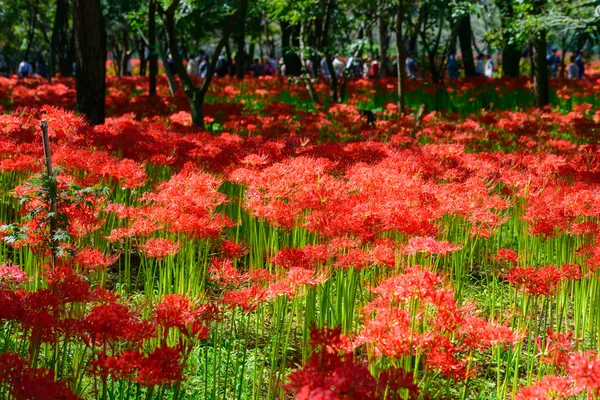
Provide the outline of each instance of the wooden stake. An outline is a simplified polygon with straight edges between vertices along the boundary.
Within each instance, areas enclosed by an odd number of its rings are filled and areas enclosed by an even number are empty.
[[[47,177],[51,178],[48,181],[55,185],[53,178],[53,172],[49,140],[48,131],[48,124],[46,120],[41,120],[39,126],[42,132],[42,141],[44,153]],[[56,242],[55,238],[56,224],[56,218],[57,206],[55,196],[50,196],[50,236],[51,262],[53,268],[54,268],[56,259]],[[55,195],[55,190],[53,191]]]

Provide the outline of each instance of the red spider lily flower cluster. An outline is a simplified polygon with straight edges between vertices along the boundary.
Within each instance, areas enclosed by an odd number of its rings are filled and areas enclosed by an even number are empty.
[[[378,296],[364,308],[365,317],[364,326],[358,336],[359,343],[364,343],[380,356],[398,359],[413,356],[421,356],[424,369],[438,371],[449,378],[464,379],[475,373],[475,366],[470,365],[469,355],[475,351],[481,351],[495,345],[507,345],[517,343],[521,336],[507,327],[492,323],[481,317],[477,316],[470,305],[457,306],[452,289],[444,288],[442,278],[420,266],[413,266],[406,269],[404,273],[385,280],[371,290]]]
[[[387,394],[386,398],[395,399],[400,399],[404,398],[415,399],[419,398],[419,390],[413,382],[413,375],[398,369],[388,370],[376,377],[372,375],[366,365],[350,353],[344,353],[342,349],[334,344],[345,341],[339,329],[333,330],[325,328],[321,330],[311,332],[311,342],[313,346],[321,346],[321,350],[314,353],[308,362],[299,369],[288,376],[290,382],[284,386],[287,391],[295,393],[295,400],[324,399],[374,399],[381,399]]]
[[[554,365],[557,375],[547,375],[532,385],[521,388],[516,398],[520,400],[530,400],[542,398],[557,399],[565,399],[585,393],[588,398],[594,398],[600,395],[600,355],[594,350],[582,351],[574,351],[575,345],[572,340],[572,333],[565,334],[549,331],[547,340],[545,345],[541,350],[542,361]]]
[[[505,277],[510,284],[530,295],[550,296],[554,295],[561,282],[568,280],[576,281],[582,278],[583,274],[579,266],[572,264],[568,264],[560,267],[550,265],[537,268],[531,267],[514,267],[508,270]]]

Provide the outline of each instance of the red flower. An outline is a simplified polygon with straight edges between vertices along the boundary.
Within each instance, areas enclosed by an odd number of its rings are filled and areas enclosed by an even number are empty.
[[[176,254],[180,250],[181,246],[179,243],[175,243],[168,239],[156,238],[151,238],[146,241],[147,242],[139,247],[142,252],[146,254],[146,256],[152,258],[156,258],[160,260],[167,256],[171,256]]]
[[[169,385],[182,380],[181,354],[178,350],[168,347],[162,347],[155,350],[155,351],[139,361],[139,367],[138,374],[136,381],[145,386],[164,385]]]

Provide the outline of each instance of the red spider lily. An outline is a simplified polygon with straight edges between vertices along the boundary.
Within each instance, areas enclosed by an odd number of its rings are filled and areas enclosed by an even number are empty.
[[[95,306],[82,322],[80,330],[84,335],[84,341],[91,345],[96,345],[100,346],[113,341],[119,341],[140,342],[153,336],[152,326],[147,321],[143,321],[138,318],[124,305],[114,303],[112,304],[103,304]]]
[[[520,340],[520,335],[506,328],[472,315],[472,308],[467,305],[458,307],[452,290],[442,288],[442,279],[435,274],[419,266],[407,268],[404,273],[382,281],[378,287],[371,289],[378,296],[365,307],[365,324],[359,335],[360,341],[372,347],[375,353],[394,358],[400,358],[407,356],[422,355],[424,368],[441,371],[446,377],[464,379],[474,373],[475,367],[468,368],[467,352],[484,350],[494,345],[506,345],[515,343]]]
[[[106,257],[104,254],[97,250],[90,248],[88,249],[80,250],[75,256],[75,264],[84,271],[94,271],[96,268],[105,269],[109,266],[115,263],[119,256],[120,255],[114,255],[110,257]]]
[[[240,284],[242,282],[246,280],[244,275],[239,272],[233,265],[232,261],[228,259],[224,260],[220,260],[214,257],[211,264],[208,269],[209,277],[210,280],[217,281],[222,285]]]
[[[72,393],[66,384],[54,380],[54,372],[44,368],[36,368],[32,367],[22,358],[14,353],[9,352],[0,354],[0,382],[6,384],[9,392],[10,396],[16,399],[32,399],[49,400],[53,399],[64,400],[73,400],[80,399],[80,397]]]
[[[536,338],[536,343],[543,356],[542,362],[550,364],[560,369],[564,369],[567,365],[569,361],[569,354],[574,348],[574,344],[572,338],[573,333],[571,332],[567,333],[555,332],[551,329],[548,329],[544,346],[540,338]]]
[[[164,385],[170,385],[182,380],[181,353],[176,349],[168,347],[160,347],[155,350],[139,361],[139,367],[138,374],[136,381],[145,386]]]
[[[128,350],[117,356],[107,356],[103,353],[99,354],[97,360],[94,360],[91,364],[92,371],[106,381],[109,376],[114,380],[125,379],[137,382],[145,386],[152,387],[158,385],[164,385],[168,386],[183,380],[181,363],[182,359],[181,353],[176,349],[169,347],[159,347],[149,354],[145,355],[137,351]]]
[[[225,292],[223,296],[222,303],[228,304],[232,307],[238,306],[247,311],[255,310],[258,305],[266,299],[266,292],[257,285],[254,285],[249,287],[245,287],[237,291],[233,291]]]
[[[409,399],[415,399],[419,398],[419,392],[413,381],[412,375],[400,370],[392,370],[382,373],[379,378],[373,377],[367,367],[359,361],[351,354],[342,354],[320,351],[313,354],[307,364],[300,369],[292,373],[287,378],[291,381],[283,387],[289,392],[295,392],[295,400],[320,399],[377,399],[382,397],[385,392],[389,398],[397,398],[399,390],[407,390]],[[315,345],[326,345],[322,340],[326,338],[333,343],[339,342],[340,330],[325,330],[323,332],[315,331],[311,332],[311,342]]]
[[[13,264],[2,264],[0,267],[0,285],[13,285],[22,283],[28,280],[29,278],[25,272],[20,267]]]
[[[240,258],[249,253],[249,249],[243,245],[234,242],[229,240],[222,240],[221,243],[220,249],[225,256],[233,258]]]
[[[502,260],[506,261],[510,263],[514,266],[518,263],[518,256],[519,256],[517,252],[513,250],[504,248],[502,248],[498,250],[498,251],[495,258],[497,261],[502,261]]]
[[[581,270],[577,271],[577,266],[568,265],[562,268],[554,266],[544,266],[539,268],[529,267],[515,267],[510,269],[504,276],[512,285],[530,295],[536,295],[551,296],[555,294],[558,287],[561,282],[568,279],[579,279],[582,277]]]
[[[139,246],[139,248],[147,257],[151,258],[155,258],[160,261],[165,257],[174,255],[178,253],[181,247],[181,245],[168,239],[158,238],[148,238],[145,244]]]
[[[521,388],[515,397],[515,400],[527,400],[550,399],[567,399],[580,393],[581,392],[574,387],[574,382],[572,378],[568,377],[553,376],[544,376],[543,379],[530,386],[524,387]]]
[[[404,252],[413,255],[417,253],[425,253],[426,255],[437,254],[445,255],[451,252],[457,251],[461,247],[452,244],[446,241],[438,241],[433,238],[429,237],[412,237],[404,248]]]
[[[165,329],[164,335],[167,336],[169,328],[175,328],[184,334],[191,336],[194,334],[201,337],[206,337],[207,331],[203,325],[204,321],[214,319],[218,310],[215,306],[207,304],[202,304],[198,306],[194,307],[190,300],[180,295],[166,295],[156,307],[156,323]]]

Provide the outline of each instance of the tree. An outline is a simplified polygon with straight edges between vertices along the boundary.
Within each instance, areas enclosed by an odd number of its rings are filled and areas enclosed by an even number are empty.
[[[403,31],[403,26],[402,22],[404,18],[404,0],[397,0],[396,15],[396,29],[397,71],[398,85],[397,89],[398,97],[398,101],[397,106],[399,115],[403,115],[405,111],[405,94],[404,92],[406,76]]]
[[[207,71],[206,77],[200,87],[196,87],[186,70],[179,49],[179,45],[175,25],[175,17],[182,0],[173,0],[165,11],[161,7],[161,12],[167,40],[176,72],[179,77],[190,106],[190,111],[192,118],[192,122],[199,127],[204,127],[204,121],[203,108],[205,96],[210,86],[217,61],[220,54],[231,34],[235,23],[239,17],[239,13],[242,8],[247,7],[248,0],[241,0],[238,9],[230,16],[222,37],[216,47]]]
[[[247,2],[244,2],[239,10],[238,22],[235,29],[235,37],[236,49],[235,62],[236,68],[235,72],[237,79],[243,79],[245,75],[246,68],[247,62],[247,58],[245,48],[245,30],[247,15]]]
[[[520,73],[520,60],[521,56],[520,47],[514,31],[515,27],[514,22],[515,15],[514,11],[513,0],[496,0],[496,4],[500,11],[502,30],[501,38],[502,54],[502,70],[504,76],[514,77],[518,77]]]
[[[466,77],[471,77],[476,76],[476,72],[473,53],[471,44],[473,35],[471,25],[470,13],[466,12],[458,17],[458,21],[456,22],[459,42],[462,55],[462,61]]]
[[[99,0],[74,0],[74,6],[73,21],[75,37],[76,63],[76,111],[86,116],[91,124],[104,124],[105,110],[106,41],[102,18],[102,12]]]
[[[69,76],[72,72],[72,62],[69,58],[68,51],[68,39],[67,35],[69,27],[69,6],[66,0],[57,0],[54,22],[52,32],[50,48],[49,71],[49,78],[53,77],[58,65],[58,69],[63,76]]]
[[[148,37],[149,59],[149,96],[156,96],[156,77],[158,73],[158,53],[156,41],[156,11],[157,7],[156,0],[149,0],[148,25]]]

